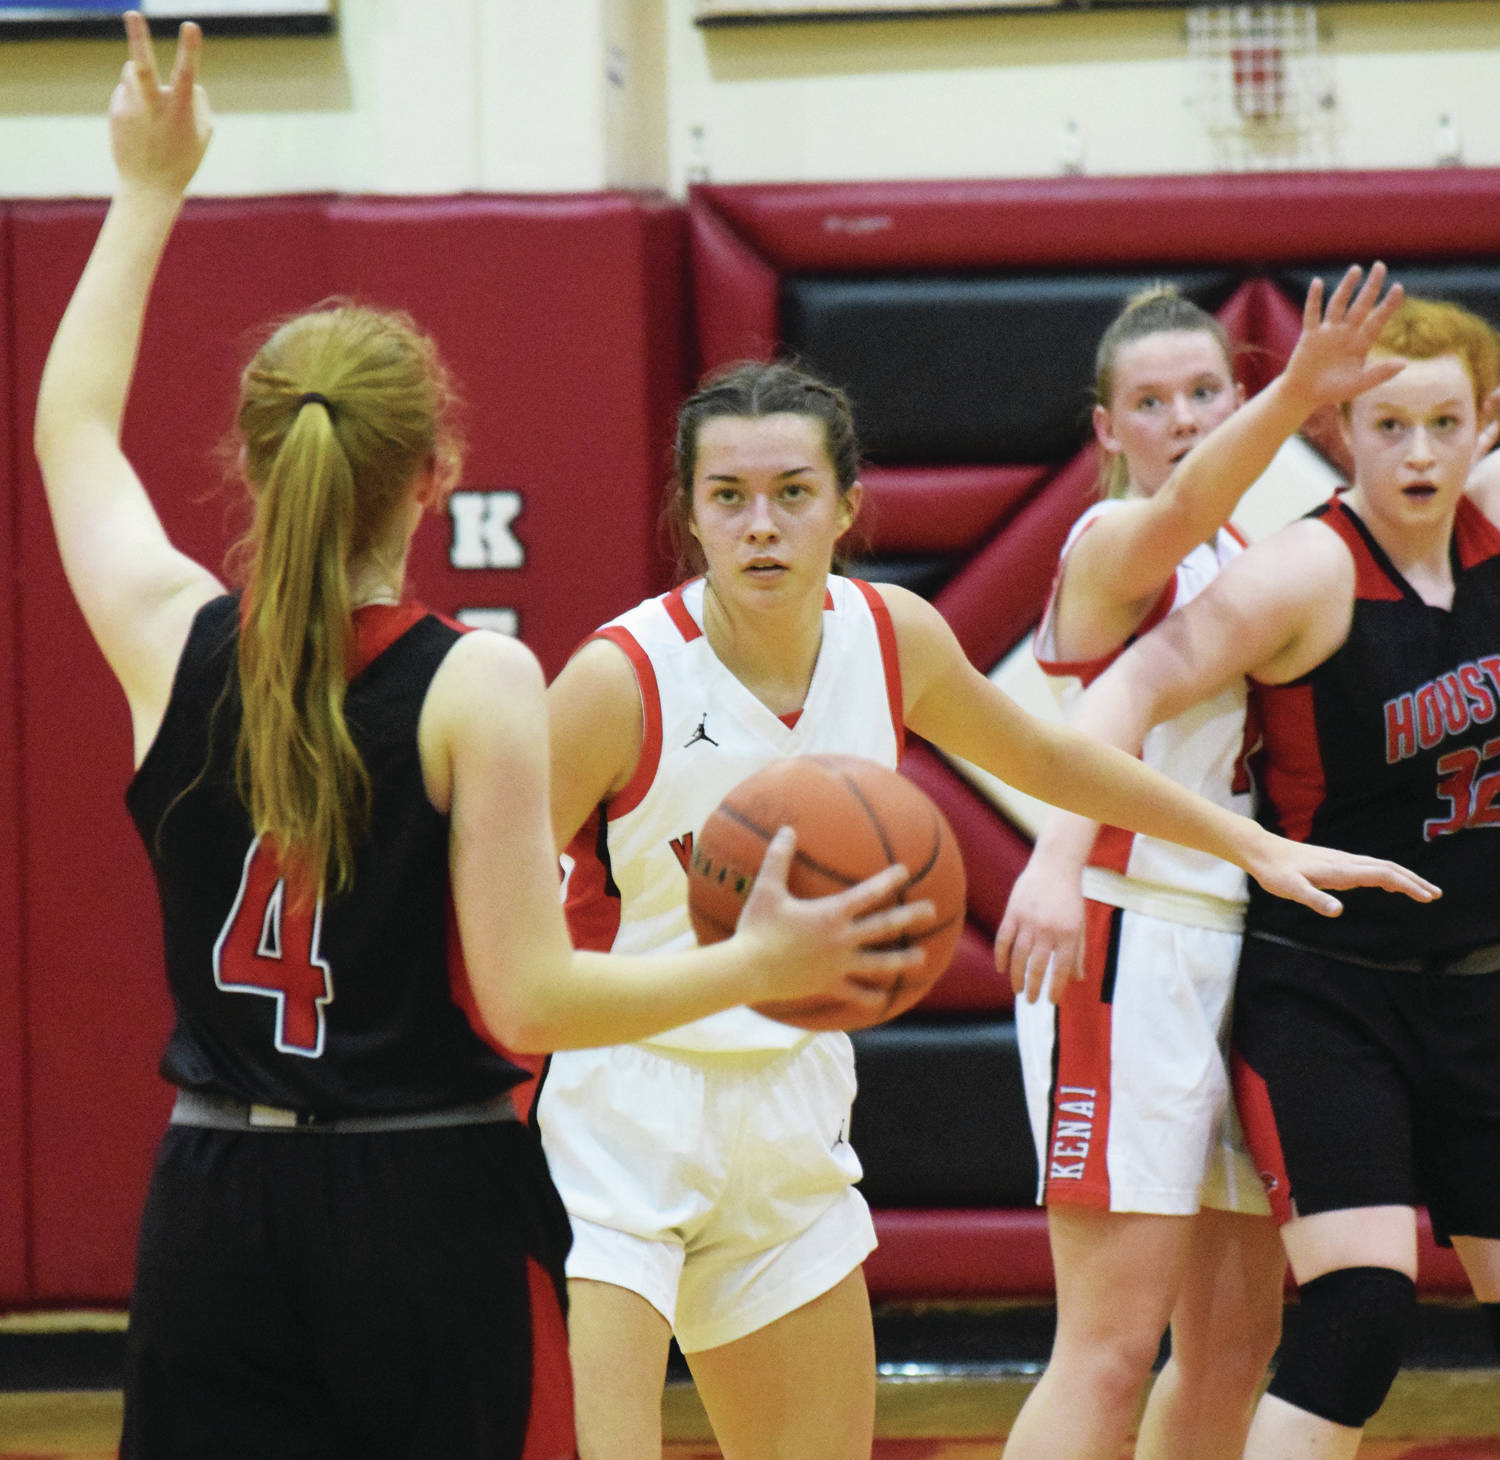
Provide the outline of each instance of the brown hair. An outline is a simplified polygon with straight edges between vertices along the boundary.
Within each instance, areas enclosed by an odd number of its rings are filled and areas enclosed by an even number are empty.
[[[434,345],[407,317],[337,300],[276,326],[243,373],[237,425],[243,471],[253,503],[253,522],[230,556],[243,569],[244,591],[238,665],[243,712],[235,758],[236,782],[257,834],[271,838],[300,895],[347,888],[352,880],[355,844],[369,815],[370,782],[343,715],[354,610],[348,569],[358,558],[385,551],[418,473],[431,464],[437,498],[456,482],[462,448],[450,420],[456,399]]]
[[[679,409],[673,450],[674,466],[663,511],[664,522],[679,563],[692,573],[703,568],[701,549],[690,531],[693,485],[699,436],[705,422],[721,417],[754,418],[785,413],[810,417],[822,423],[825,444],[840,496],[846,495],[859,476],[860,455],[850,402],[843,392],[785,361],[773,362],[742,361],[710,374]]]
[[[1221,321],[1184,296],[1169,282],[1157,282],[1132,295],[1100,339],[1095,358],[1095,402],[1109,409],[1114,386],[1114,375],[1120,351],[1127,345],[1155,334],[1169,332],[1202,332],[1211,336],[1222,350],[1227,367],[1232,367],[1233,349]],[[1101,465],[1098,487],[1102,497],[1122,497],[1128,487],[1128,466],[1120,454],[1109,455]]]

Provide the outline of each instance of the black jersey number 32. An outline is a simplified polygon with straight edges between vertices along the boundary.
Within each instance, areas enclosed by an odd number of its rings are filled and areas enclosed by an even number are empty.
[[[1500,737],[1485,742],[1482,752],[1466,746],[1443,756],[1437,762],[1438,778],[1437,795],[1451,807],[1449,816],[1427,819],[1424,825],[1424,836],[1427,841],[1471,827],[1500,825],[1500,769],[1479,775],[1481,767],[1500,754]]]
[[[267,852],[258,837],[246,855],[236,899],[214,947],[214,974],[216,986],[225,992],[256,994],[276,1000],[275,1048],[284,1053],[317,1059],[323,1052],[326,1029],[325,1009],[334,997],[332,971],[319,954],[323,904],[321,897],[310,908],[296,906],[277,867],[277,859]]]

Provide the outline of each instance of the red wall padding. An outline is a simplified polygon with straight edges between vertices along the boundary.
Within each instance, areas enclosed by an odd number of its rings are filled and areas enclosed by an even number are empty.
[[[690,210],[690,252],[699,365],[704,371],[743,358],[765,358],[774,352],[780,337],[778,303],[779,272],[743,242],[714,209],[699,207]]]
[[[1245,266],[1332,259],[1492,257],[1500,234],[1500,168],[1407,171],[1255,173],[1228,175],[702,186],[693,189],[692,202],[716,216],[717,229],[771,265],[774,272],[854,273],[897,270],[1077,268],[1099,270],[1142,263]]]
[[[776,347],[778,282],[785,271],[1104,268],[1157,263],[1263,265],[1328,259],[1493,257],[1500,242],[1500,170],[696,189],[687,210],[631,196],[369,200],[316,197],[193,202],[172,242],[153,304],[126,442],[180,545],[216,562],[233,528],[212,450],[228,426],[236,374],[254,326],[339,290],[412,311],[436,336],[468,397],[469,493],[519,493],[519,513],[484,541],[500,557],[460,568],[453,520],[428,524],[412,557],[414,587],[439,610],[510,608],[551,674],[585,631],[664,582],[655,526],[674,404],[697,369]],[[46,346],[99,225],[97,203],[0,205],[0,492],[10,507],[0,520],[0,862],[0,1305],[119,1301],[128,1293],[136,1213],[169,1094],[153,1072],[167,1025],[153,891],[121,798],[130,771],[124,703],[88,638],[62,578],[29,449],[32,401]],[[1065,528],[1089,496],[1094,467],[1086,452],[1055,473],[1004,462],[960,478],[923,471],[871,476],[872,537],[879,553],[972,553],[936,597],[974,661],[987,668],[1018,640],[1035,614]],[[1050,1282],[1038,1212],[880,1214],[886,1245],[869,1266],[876,1293],[1045,1291]],[[1004,1015],[1010,994],[987,968],[988,942],[1025,842],[932,752],[915,746],[907,767],[950,808],[971,869],[970,927],[933,1007]],[[1295,335],[1297,311],[1268,280],[1252,278],[1225,308],[1235,330],[1281,352]],[[1424,1285],[1454,1282],[1451,1259],[1424,1249]],[[1254,386],[1278,365],[1271,357],[1246,362]]]
[[[887,1209],[873,1212],[879,1247],[866,1259],[864,1271],[873,1300],[1051,1296],[1055,1284],[1045,1214],[1040,1208],[939,1210]]]
[[[867,468],[860,473],[865,493],[859,512],[857,533],[875,553],[945,553],[971,550],[973,544],[998,530],[1045,478],[1046,468],[1003,464],[998,466]]]
[[[21,880],[22,876],[19,661],[16,634],[16,596],[20,576],[13,569],[16,484],[24,446],[11,427],[17,412],[14,379],[9,367],[10,331],[2,324],[10,318],[10,232],[7,217],[0,210],[0,563],[6,570],[0,574],[0,1298],[28,1290],[28,1262],[26,1210],[26,1059],[22,978]]]
[[[879,1245],[865,1262],[866,1280],[874,1300],[1050,1296],[1055,1282],[1044,1211],[1038,1208],[1019,1209],[886,1209],[873,1212]],[[1418,1212],[1418,1282],[1421,1292],[1468,1297],[1471,1288],[1454,1250],[1436,1245],[1426,1211]],[[1287,1288],[1296,1288],[1288,1271]]]
[[[412,556],[413,588],[439,610],[509,607],[550,674],[593,626],[658,587],[665,571],[655,548],[658,489],[665,476],[670,412],[685,382],[684,221],[680,210],[622,194],[578,198],[363,201],[313,197],[193,202],[170,245],[150,312],[125,443],[178,543],[216,565],[228,540],[235,493],[219,493],[213,449],[230,424],[237,374],[253,329],[337,291],[409,311],[434,335],[466,394],[466,492],[519,491],[523,505],[511,528],[525,555],[519,567],[453,567],[450,523],[427,523]],[[160,967],[156,906],[145,860],[122,806],[131,746],[123,699],[87,635],[64,582],[30,453],[19,449],[17,533],[19,644],[20,751],[0,768],[26,787],[20,814],[25,876],[20,919],[25,985],[30,1104],[1,1086],[0,1162],[28,1157],[30,1273],[0,1247],[0,1302],[118,1301],[128,1293],[135,1225],[152,1150],[170,1099],[154,1070],[170,1017]],[[47,345],[103,216],[96,204],[25,204],[10,209],[14,415],[9,440],[29,443],[32,399]],[[20,1070],[5,1041],[17,1039],[14,978],[0,984],[0,1069]],[[0,1202],[26,1188],[0,1168]]]

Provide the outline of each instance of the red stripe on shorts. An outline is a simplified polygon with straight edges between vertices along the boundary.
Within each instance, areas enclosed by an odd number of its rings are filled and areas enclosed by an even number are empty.
[[[531,1315],[532,1367],[528,1425],[520,1460],[576,1460],[573,1393],[565,1321],[552,1279],[535,1259],[527,1259]]]
[[[1294,1217],[1290,1183],[1268,1088],[1264,1079],[1237,1050],[1231,1052],[1230,1069],[1234,1097],[1247,1144],[1266,1193],[1273,1217],[1279,1226]]]
[[[1070,989],[1058,1009],[1045,1180],[1045,1201],[1109,1210],[1110,1193],[1107,1157],[1110,1110],[1112,1006],[1102,995],[1107,980],[1112,983],[1116,907],[1086,901],[1085,977],[1081,985]]]

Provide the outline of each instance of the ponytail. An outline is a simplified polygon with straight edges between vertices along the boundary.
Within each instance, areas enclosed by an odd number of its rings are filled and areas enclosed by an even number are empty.
[[[372,558],[398,533],[417,478],[428,465],[440,490],[455,480],[459,446],[447,419],[453,403],[449,382],[431,343],[403,317],[340,304],[297,317],[274,332],[245,372],[238,423],[244,469],[254,500],[254,521],[236,551],[245,578],[237,665],[242,711],[235,761],[236,786],[257,834],[270,841],[297,898],[346,891],[352,883],[358,842],[368,829],[372,785],[343,713],[353,647],[351,563]]]

